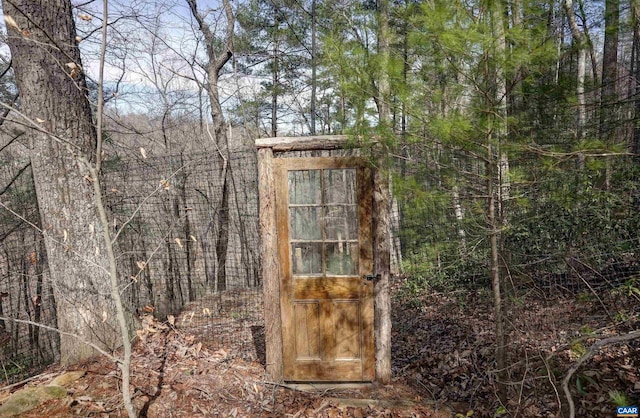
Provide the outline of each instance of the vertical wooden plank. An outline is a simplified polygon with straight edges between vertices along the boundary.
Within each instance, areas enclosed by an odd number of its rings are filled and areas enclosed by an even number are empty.
[[[259,199],[260,205],[259,217],[261,236],[261,248],[262,274],[264,301],[265,323],[266,362],[266,374],[273,382],[279,382],[283,380],[282,336],[280,304],[280,286],[276,216],[273,153],[270,148],[263,148],[258,150]]]
[[[362,381],[375,381],[375,365],[374,310],[373,283],[363,278],[363,276],[374,274],[373,257],[372,226],[372,191],[373,181],[371,168],[362,165],[358,170],[359,218],[359,245],[360,249],[359,274],[362,281],[360,298],[362,307],[361,316],[363,337],[362,338],[362,355],[363,361],[362,368]]]
[[[320,309],[318,301],[310,302],[304,302],[294,303],[293,316],[295,339],[295,346],[296,360],[316,360],[320,359]]]
[[[321,319],[320,323],[321,331],[321,359],[327,362],[331,362],[335,360],[335,339],[333,323],[333,302],[329,299],[320,300],[321,312]]]
[[[390,280],[390,198],[388,174],[380,170],[375,170],[373,185],[373,229],[374,251],[374,268],[375,274],[380,275],[380,279],[376,281],[374,289],[375,306],[374,311],[375,333],[376,371],[376,380],[384,384],[390,383],[391,379],[391,323]]]
[[[275,214],[278,243],[276,250],[279,268],[280,298],[280,321],[282,340],[282,367],[283,379],[292,380],[295,373],[295,361],[297,357],[295,350],[295,329],[293,321],[293,311],[292,288],[294,281],[292,276],[290,243],[289,239],[288,178],[288,173],[285,159],[274,159],[273,172],[275,191]]]

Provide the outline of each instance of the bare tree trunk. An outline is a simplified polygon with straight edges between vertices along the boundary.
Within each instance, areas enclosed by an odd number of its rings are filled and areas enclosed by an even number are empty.
[[[274,36],[273,62],[272,65],[272,96],[271,113],[272,111],[271,120],[271,137],[277,137],[278,131],[278,107],[279,85],[279,40],[280,14],[276,2],[273,2]]]
[[[187,293],[189,302],[195,301],[196,296],[193,282],[194,258],[195,258],[193,248],[194,246],[191,237],[192,236],[190,214],[188,210],[182,209],[184,211],[184,220],[183,231],[185,239],[186,265]],[[187,199],[187,187],[188,177],[186,169],[182,171],[180,188],[181,194],[181,207],[185,208],[189,207]],[[182,153],[181,154],[181,159],[180,163],[183,168],[185,164]]]
[[[389,5],[388,0],[380,0],[378,3],[378,50],[380,57],[380,71],[378,83],[378,95],[377,99],[379,118],[379,123],[384,126],[389,125],[391,121],[390,104],[391,91],[389,72],[390,52],[391,54],[390,43],[389,14]]]
[[[398,201],[394,196],[392,187],[390,187],[390,196],[391,200],[390,207],[390,225],[391,253],[390,270],[392,275],[398,275],[403,273],[402,262],[402,248],[400,236],[401,220],[401,214]]]
[[[389,238],[390,224],[390,200],[388,173],[381,169],[377,169],[374,175],[373,209],[375,214],[374,221],[374,270],[380,277],[375,286],[375,306],[374,313],[375,323],[376,379],[385,385],[391,381],[391,342],[390,287],[390,249],[391,243]],[[390,99],[391,95],[388,69],[390,58],[389,0],[379,0],[378,5],[378,48],[381,59],[381,71],[379,75],[377,98],[380,126],[387,129],[391,121],[390,108]]]
[[[44,248],[44,244],[39,238],[38,234],[34,232],[33,239],[35,244],[36,242],[38,247],[35,251],[36,255],[36,261],[34,267],[34,274],[36,277],[36,292],[34,302],[34,322],[40,323],[42,319],[42,306],[43,286],[45,270],[44,261],[44,257],[46,249]],[[39,353],[43,353],[40,346],[40,328],[35,329],[32,337],[34,345],[38,350]]]
[[[488,222],[491,254],[490,261],[491,279],[494,302],[495,327],[496,341],[496,366],[501,400],[505,402],[506,396],[506,389],[505,382],[507,361],[506,356],[506,338],[504,328],[504,316],[502,308],[503,304],[501,288],[501,278],[499,266],[499,247],[498,238],[499,230],[497,213],[496,208],[496,199],[494,187],[494,176],[492,168],[488,168],[487,179],[488,203]],[[493,153],[490,145],[488,153]],[[491,167],[490,163],[487,167]]]
[[[609,144],[615,143],[617,139],[619,127],[617,122],[619,118],[618,111],[620,105],[618,95],[618,51],[620,0],[605,0],[605,33],[603,55],[602,85],[600,116],[600,137]],[[610,156],[606,156],[606,161],[605,188],[609,191],[612,172],[612,160]]]
[[[565,40],[564,26],[565,24],[565,14],[559,11],[560,18],[559,20],[555,13],[555,0],[551,0],[549,3],[550,14],[549,18],[548,31],[551,35],[555,31],[556,52],[555,65],[554,82],[556,85],[559,81],[562,58],[562,50]],[[554,120],[556,119],[557,111],[554,111]],[[559,21],[559,23],[555,23]]]
[[[317,19],[316,12],[316,4],[317,0],[311,0],[311,43],[311,92],[310,115],[310,135],[316,135],[316,100],[317,80],[317,50],[316,33],[317,29],[316,20]]]
[[[587,114],[585,92],[586,59],[587,57],[587,43],[584,35],[580,30],[576,21],[573,0],[563,0],[563,6],[565,10],[574,42],[578,50],[577,76],[576,83],[576,92],[578,104],[577,129],[577,139],[585,138],[585,134]]]
[[[466,234],[463,224],[464,220],[464,211],[461,203],[458,186],[454,185],[452,192],[452,196],[453,200],[455,217],[458,224],[458,236],[460,240],[460,256],[462,260],[466,260],[468,253],[467,251]]]
[[[619,0],[605,0],[605,31],[603,55],[602,68],[600,122],[600,137],[610,141],[616,137],[616,127],[618,96],[617,92],[618,76],[618,48],[619,26],[619,11],[620,7]]]
[[[65,333],[61,335],[61,363],[68,364],[95,354],[95,350],[81,341],[87,341],[110,350],[120,345],[118,327],[112,314],[115,308],[110,295],[108,263],[104,242],[100,233],[101,225],[94,200],[95,196],[85,165],[78,160],[77,155],[92,155],[95,150],[96,138],[79,51],[76,45],[76,35],[70,1],[56,0],[44,2],[25,0],[3,0],[4,15],[13,18],[16,26],[9,26],[9,44],[21,99],[21,111],[32,127],[28,131],[32,166],[57,308],[58,328],[67,333],[77,334],[80,338],[74,338]]]
[[[490,264],[494,304],[496,343],[496,360],[499,394],[503,402],[506,401],[507,354],[506,347],[506,333],[504,329],[504,319],[502,291],[502,279],[499,254],[501,245],[501,230],[506,218],[505,204],[509,193],[508,172],[508,156],[502,149],[502,144],[508,136],[507,113],[508,94],[505,74],[502,65],[506,57],[507,46],[504,23],[504,12],[499,1],[494,1],[491,11],[491,18],[496,46],[494,52],[495,95],[493,102],[494,111],[491,117],[492,121],[487,139],[487,180],[488,212],[490,247],[491,253]],[[492,144],[494,140],[497,144],[497,149],[494,155]],[[496,133],[494,138],[491,129]],[[495,184],[498,186],[496,191]]]
[[[640,124],[638,120],[640,117],[640,0],[632,0],[631,4],[632,8],[633,24],[633,45],[635,54],[634,55],[634,70],[632,73],[632,77],[634,80],[634,121],[635,121],[632,138],[630,139],[629,148],[630,152],[636,154],[636,160],[640,162]]]
[[[374,272],[380,277],[375,284],[374,292],[375,294],[374,315],[376,370],[376,381],[385,384],[391,383],[391,332],[390,279],[390,240],[389,236],[390,224],[389,220],[390,204],[390,196],[388,186],[388,174],[376,169],[374,176],[373,209],[374,253]]]
[[[227,289],[227,277],[226,272],[227,262],[227,253],[229,237],[229,181],[231,181],[228,175],[229,170],[224,170],[221,174],[223,181],[223,185],[221,193],[222,199],[219,212],[218,213],[218,234],[216,246],[216,257],[218,261],[218,272],[216,280],[216,288],[219,292]]]
[[[596,84],[599,78],[599,68],[597,56],[591,36],[588,27],[588,18],[585,12],[583,0],[577,0],[578,7],[580,15],[580,18],[583,30],[583,35],[585,43],[585,47],[589,56],[591,63],[592,82]]]
[[[505,152],[501,152],[499,157],[498,166],[498,182],[499,186],[498,213],[502,223],[506,223],[507,219],[507,208],[506,206],[510,198],[511,190],[511,185],[509,177],[509,157]]]
[[[218,40],[204,18],[198,11],[196,0],[187,0],[192,14],[196,21],[205,39],[208,62],[206,68],[208,81],[207,90],[209,96],[213,126],[212,140],[215,142],[220,160],[218,175],[221,182],[222,193],[217,209],[217,237],[215,246],[218,265],[218,276],[216,280],[217,290],[224,290],[226,286],[226,263],[229,235],[229,212],[231,172],[229,162],[229,141],[219,97],[218,83],[221,70],[233,55],[233,37],[235,21],[235,17],[229,0],[222,0],[226,19],[226,30],[224,44],[221,51],[215,51]]]
[[[115,361],[121,370],[122,396],[129,418],[137,414],[131,402],[130,377],[131,345],[128,318],[121,299],[114,251],[100,185],[100,176],[102,148],[103,74],[107,36],[108,2],[104,1],[97,109],[96,114],[97,132],[94,125],[77,43],[70,1],[66,0],[45,2],[5,0],[3,4],[6,22],[11,22],[10,46],[18,85],[22,97],[21,115],[30,128],[31,144],[30,154],[49,264],[56,299],[58,326],[61,342],[61,363],[68,363],[82,359],[97,352]],[[123,350],[122,359],[111,354],[121,346]]]
[[[109,227],[109,222],[104,204],[102,199],[103,193],[100,176],[102,160],[102,148],[104,105],[104,71],[107,42],[108,16],[108,0],[103,0],[103,18],[101,32],[101,43],[99,67],[98,90],[96,117],[96,131],[95,165],[91,165],[85,157],[80,158],[89,171],[94,193],[94,201],[101,228],[103,243],[105,247],[108,262],[109,294],[111,301],[115,308],[115,321],[118,327],[122,350],[122,357],[114,358],[121,372],[121,392],[125,409],[129,418],[137,418],[137,412],[132,402],[130,382],[131,374],[131,356],[132,352],[131,335],[131,317],[125,312],[119,284],[114,245],[115,237],[112,239]],[[103,311],[103,323],[109,316]]]

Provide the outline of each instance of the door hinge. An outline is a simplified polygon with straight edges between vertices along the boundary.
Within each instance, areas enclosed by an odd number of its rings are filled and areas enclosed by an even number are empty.
[[[380,274],[376,274],[376,275],[371,274],[369,275],[364,275],[363,278],[364,279],[368,281],[377,281],[381,279],[381,275]]]

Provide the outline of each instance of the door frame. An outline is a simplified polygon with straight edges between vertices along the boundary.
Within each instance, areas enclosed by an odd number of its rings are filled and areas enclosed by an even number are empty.
[[[301,152],[311,151],[314,155],[320,154],[326,156],[359,155],[358,141],[343,135],[259,138],[255,140],[257,151],[258,175],[259,217],[261,241],[260,250],[265,319],[265,369],[267,378],[274,382],[283,382],[283,347],[280,296],[280,268],[278,249],[278,237],[276,214],[274,167],[276,159],[300,157]],[[390,329],[391,317],[389,288],[390,262],[389,241],[390,243],[388,176],[371,167],[373,198],[372,224],[373,252],[375,275],[380,278],[374,284],[374,310],[375,380],[385,384],[390,382],[391,374],[391,336]]]

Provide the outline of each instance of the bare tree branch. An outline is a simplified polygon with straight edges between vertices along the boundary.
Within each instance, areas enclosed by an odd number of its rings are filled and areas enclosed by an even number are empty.
[[[0,189],[0,196],[7,192],[7,191],[11,186],[22,174],[25,170],[31,166],[31,163],[27,163],[24,167],[19,170],[18,172],[9,182],[1,191]]]
[[[215,37],[209,25],[205,22],[204,17],[198,12],[196,0],[187,0],[190,9],[205,39],[207,52],[208,57],[214,61],[210,63],[217,74],[229,60],[233,53],[233,40],[235,21],[235,17],[229,0],[223,0],[223,5],[227,20],[225,39],[225,50],[218,56],[214,47]]]
[[[78,335],[73,333],[63,331],[57,328],[46,325],[41,323],[28,320],[23,320],[10,317],[0,316],[0,320],[7,321],[11,321],[16,323],[32,325],[43,329],[55,332],[61,335],[68,336],[79,340],[80,342],[89,346],[96,350],[98,352],[116,363],[120,364],[123,360],[106,351],[99,346],[93,343],[82,338]]]
[[[602,347],[613,344],[633,340],[640,337],[640,330],[636,330],[626,334],[613,336],[599,341],[593,344],[582,357],[580,357],[568,371],[564,379],[563,380],[562,387],[569,405],[569,418],[575,418],[575,405],[569,388],[569,384],[572,377],[580,367],[584,363],[596,354]]]

